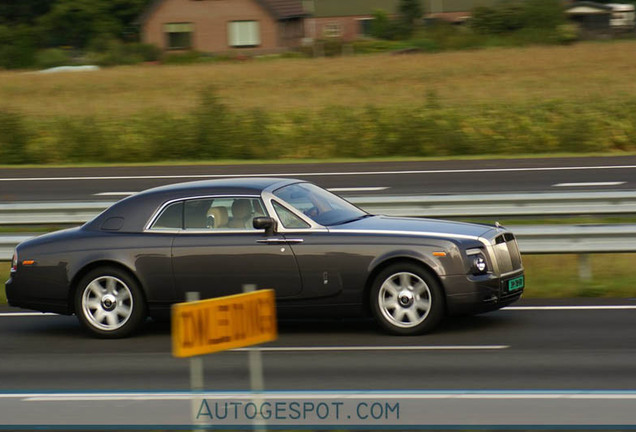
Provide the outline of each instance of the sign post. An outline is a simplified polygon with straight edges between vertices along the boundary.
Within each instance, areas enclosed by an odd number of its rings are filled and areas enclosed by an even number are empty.
[[[203,360],[201,356],[205,354],[254,345],[275,340],[277,336],[275,297],[273,290],[255,290],[255,285],[245,285],[241,294],[199,301],[199,294],[194,292],[187,293],[186,298],[187,302],[172,305],[172,350],[175,357],[190,357],[190,381],[193,394],[197,392],[204,393],[203,376]],[[260,395],[264,390],[264,385],[261,350],[249,350],[250,379],[252,390],[256,396],[254,401],[260,401]],[[265,422],[257,418],[254,425],[257,430],[265,430]],[[198,409],[193,398],[193,418],[197,423]]]

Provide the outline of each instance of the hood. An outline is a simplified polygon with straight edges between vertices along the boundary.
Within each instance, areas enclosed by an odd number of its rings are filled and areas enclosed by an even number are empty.
[[[340,230],[349,231],[362,231],[367,232],[371,231],[386,232],[396,234],[402,232],[405,234],[426,235],[455,238],[471,238],[475,239],[494,229],[492,226],[432,219],[396,217],[378,216],[371,216],[359,220],[335,226],[328,227],[330,231],[336,232]]]

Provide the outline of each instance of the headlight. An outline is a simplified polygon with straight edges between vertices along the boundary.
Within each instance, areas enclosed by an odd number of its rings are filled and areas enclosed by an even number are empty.
[[[470,249],[466,251],[471,264],[471,273],[475,275],[480,275],[484,274],[488,272],[488,265],[484,254],[481,249]]]

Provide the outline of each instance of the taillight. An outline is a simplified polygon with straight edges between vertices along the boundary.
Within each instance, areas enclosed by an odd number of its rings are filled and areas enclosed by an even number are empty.
[[[12,258],[11,271],[13,273],[17,271],[18,261],[17,251],[14,253]]]

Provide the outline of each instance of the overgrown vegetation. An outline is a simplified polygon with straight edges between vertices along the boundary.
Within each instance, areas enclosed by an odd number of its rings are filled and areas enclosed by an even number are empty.
[[[634,41],[603,44],[588,44],[564,48],[501,49],[436,55],[352,57],[309,62],[300,60],[153,68],[144,66],[78,74],[69,81],[68,76],[0,73],[0,154],[3,163],[148,162],[171,160],[334,158],[412,156],[499,155],[636,151],[636,88],[614,71],[636,67],[636,57],[623,55],[634,48]],[[206,87],[213,82],[217,90]]]
[[[93,116],[53,117],[42,123],[8,110],[0,111],[0,149],[3,162],[11,164],[29,163],[44,164],[67,162],[145,162],[172,160],[257,159],[275,156],[283,159],[306,158],[357,158],[403,156],[446,156],[486,154],[497,155],[532,153],[560,153],[636,151],[636,98],[624,101],[620,106],[601,101],[583,106],[560,101],[542,102],[520,106],[487,105],[448,108],[440,107],[434,93],[420,105],[409,107],[385,107],[369,106],[353,109],[335,105],[316,111],[299,111],[282,115],[258,109],[244,110],[230,109],[210,88],[201,91],[199,104],[188,112],[177,114],[156,110],[139,113],[123,123]]]

